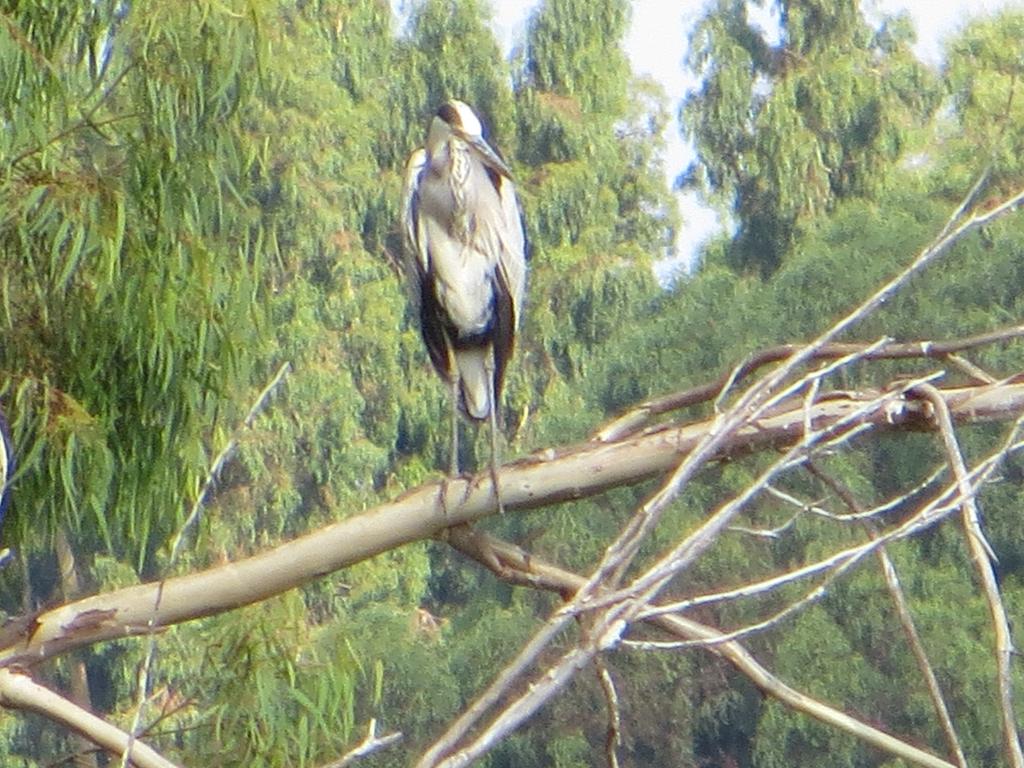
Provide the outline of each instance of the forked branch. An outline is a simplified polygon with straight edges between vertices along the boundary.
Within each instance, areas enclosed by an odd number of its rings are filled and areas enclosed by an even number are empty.
[[[157,628],[223,612],[268,598],[398,546],[433,537],[452,525],[474,521],[495,513],[488,472],[475,477],[428,484],[388,503],[310,533],[252,557],[158,583],[143,584],[91,597],[8,622],[0,631],[0,666],[29,665],[99,641],[147,633]],[[567,500],[595,495],[617,486],[636,483],[667,472],[694,449],[716,425],[712,420],[660,430],[616,443],[581,445],[531,457],[503,467],[500,475],[506,512],[525,511]],[[934,429],[922,402],[894,396],[880,406],[881,392],[842,393],[806,408],[799,400],[783,404],[722,440],[712,458],[734,456],[769,446],[787,446],[799,441],[808,418],[818,430],[848,421],[851,427],[885,431]],[[955,420],[969,422],[1011,419],[1024,412],[1024,382],[941,390]],[[160,607],[154,618],[153,607],[162,583]],[[441,503],[440,493],[447,492],[448,502]]]

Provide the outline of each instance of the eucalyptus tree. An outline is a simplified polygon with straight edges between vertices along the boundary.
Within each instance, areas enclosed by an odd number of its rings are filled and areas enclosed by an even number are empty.
[[[736,219],[737,231],[726,254],[729,266],[766,275],[779,268],[801,226],[839,201],[850,196],[876,197],[887,184],[893,164],[907,148],[914,128],[928,119],[939,103],[940,91],[935,78],[910,50],[915,36],[907,16],[890,17],[875,25],[867,23],[858,0],[775,0],[761,7],[757,19],[768,19],[767,28],[753,18],[748,0],[719,0],[692,32],[688,64],[700,78],[699,87],[686,101],[681,113],[686,132],[696,145],[698,158],[681,180],[707,190]]]
[[[168,544],[196,500],[217,453],[244,432],[239,461],[219,478],[216,513],[177,567],[195,567],[304,528],[375,492],[396,445],[404,373],[399,325],[403,303],[381,250],[392,226],[396,191],[383,184],[375,150],[390,116],[377,100],[376,81],[386,79],[393,38],[386,3],[325,3],[300,9],[290,3],[28,2],[8,8],[0,35],[0,158],[0,275],[4,345],[0,345],[0,379],[19,454],[12,515],[5,534],[28,566],[2,573],[5,611],[51,599],[55,587],[54,542],[67,541],[82,590],[93,590],[166,573]],[[171,699],[193,701],[166,724],[184,734],[179,747],[211,762],[254,754],[274,764],[311,759],[316,748],[334,752],[348,734],[312,711],[319,692],[350,723],[358,659],[331,653],[315,673],[293,661],[338,646],[321,626],[341,608],[328,585],[237,618],[189,628],[167,646],[153,678]],[[136,669],[146,645],[133,643],[88,661],[96,708],[131,719]],[[259,431],[240,427],[257,394],[285,361],[302,374]],[[39,737],[37,723],[13,722],[2,749],[40,756],[59,754],[61,739]],[[413,550],[402,600],[419,601],[417,554]],[[310,730],[295,747],[293,721],[310,716]],[[265,643],[266,633],[286,625],[292,629]],[[225,735],[217,741],[205,737],[211,728]]]
[[[589,363],[613,331],[645,313],[658,292],[651,269],[654,260],[669,252],[679,216],[664,182],[662,133],[668,120],[663,95],[654,84],[634,77],[621,47],[629,25],[629,3],[617,0],[590,3],[573,0],[545,0],[528,22],[526,37],[515,64],[519,160],[530,168],[522,186],[534,259],[526,341],[533,364],[533,384],[551,413],[550,429],[564,433],[570,420],[565,417],[584,408],[581,387]],[[586,419],[573,419],[581,427]]]
[[[46,543],[58,527],[68,527],[91,545],[130,555],[141,567],[182,517],[183,501],[194,489],[208,461],[206,435],[223,432],[240,410],[215,395],[245,389],[251,367],[250,351],[265,319],[259,302],[264,255],[256,244],[260,233],[250,226],[255,205],[247,179],[252,155],[243,148],[238,110],[254,85],[243,70],[258,59],[260,43],[251,24],[191,6],[154,3],[145,19],[118,3],[53,3],[24,3],[10,11],[3,49],[4,88],[1,94],[4,216],[0,228],[5,336],[0,359],[23,460],[14,523],[25,551]]]

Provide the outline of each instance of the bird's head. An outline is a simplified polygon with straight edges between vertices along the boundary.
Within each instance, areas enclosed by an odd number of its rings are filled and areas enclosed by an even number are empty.
[[[483,130],[481,122],[473,110],[464,102],[453,99],[442,105],[435,116],[448,126],[449,130],[460,133],[468,138],[473,137],[483,140]]]
[[[511,177],[511,173],[507,165],[499,155],[494,151],[483,137],[483,127],[479,118],[470,106],[459,100],[453,99],[446,102],[439,108],[432,121],[426,144],[427,151],[432,155],[452,136],[462,140],[477,152],[486,165],[506,177]]]

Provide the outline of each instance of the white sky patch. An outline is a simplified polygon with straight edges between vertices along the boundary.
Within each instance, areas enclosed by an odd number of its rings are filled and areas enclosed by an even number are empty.
[[[698,86],[698,80],[685,67],[690,32],[706,11],[707,0],[686,0],[682,2],[666,2],[662,0],[634,0],[631,27],[624,44],[635,74],[649,76],[661,84],[667,96],[671,120],[666,129],[665,168],[667,182],[672,188],[677,177],[692,163],[696,156],[693,146],[683,138],[679,117],[679,106],[683,95]],[[655,272],[661,282],[668,283],[681,273],[691,271],[700,246],[721,229],[717,213],[702,203],[698,194],[692,190],[675,194],[682,219],[673,252],[655,263]]]
[[[927,0],[865,0],[862,7],[869,20],[876,21],[883,15],[894,15],[901,11],[907,11],[912,18],[918,38],[913,50],[921,60],[937,69],[942,63],[943,47],[946,41],[961,31],[968,22],[976,18],[991,16],[1005,9],[1024,10],[1024,0],[961,0],[941,2],[934,2]]]
[[[537,0],[490,0],[494,13],[492,24],[500,46],[507,56],[515,45],[521,45],[525,39],[529,14],[537,5]]]

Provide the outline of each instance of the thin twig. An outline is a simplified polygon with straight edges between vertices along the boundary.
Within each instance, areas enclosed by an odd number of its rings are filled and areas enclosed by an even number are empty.
[[[966,537],[976,571],[983,587],[991,615],[996,642],[996,657],[1003,729],[1009,761],[1016,768],[1024,768],[1024,760],[1013,702],[1012,683],[1012,662],[1014,651],[1011,628],[990,557],[991,549],[982,530],[976,496],[964,490],[970,488],[970,478],[956,436],[948,407],[938,391],[929,385],[924,385],[919,390],[933,405],[945,448],[963,498],[962,516]]]
[[[959,368],[973,380],[979,383],[983,383],[990,384],[995,383],[997,379],[980,367],[958,354],[952,354],[946,357],[949,362]]]
[[[619,763],[617,750],[621,743],[621,720],[619,698],[613,679],[602,656],[598,655],[594,659],[595,670],[605,698],[608,721],[606,730],[605,749],[607,764],[610,768],[619,768]]]
[[[967,768],[967,761],[941,688],[917,630],[894,564],[885,547],[880,547],[877,553],[889,593],[892,597],[900,622],[919,668],[925,680],[928,691],[947,742],[947,746],[961,768]]]
[[[981,192],[985,187],[991,177],[992,166],[990,165],[981,172],[973,185],[946,223],[939,236],[940,238],[946,236],[957,222],[961,220],[970,207],[975,204]]]
[[[190,513],[178,530],[173,541],[167,569],[168,573],[172,572],[182,551],[186,535],[199,520],[203,507],[224,467],[237,449],[238,437],[237,431],[214,460],[204,482],[200,488]],[[128,744],[140,732],[153,662],[156,652],[156,633],[165,580],[161,580],[157,588],[151,616],[147,624],[149,639],[146,655],[139,669],[138,698]],[[270,382],[260,393],[250,408],[240,429],[249,429],[275,390],[291,369],[290,362],[284,362]],[[127,768],[127,751],[122,759],[121,768]]]
[[[403,738],[403,734],[399,732],[394,732],[377,737],[376,732],[376,718],[371,718],[369,722],[366,735],[363,740],[344,755],[338,760],[323,766],[320,768],[346,768],[359,760],[394,744]]]

